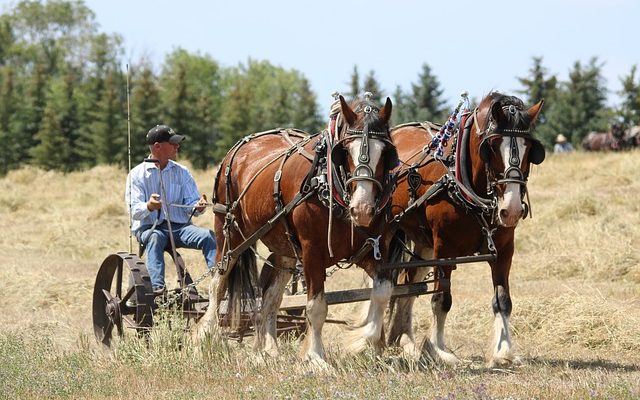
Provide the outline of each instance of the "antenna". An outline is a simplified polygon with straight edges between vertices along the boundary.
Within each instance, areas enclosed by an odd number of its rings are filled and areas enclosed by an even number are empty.
[[[131,201],[132,193],[131,160],[131,132],[130,109],[130,89],[129,80],[130,76],[129,69],[129,65],[127,62],[126,67],[126,81],[127,103],[127,151],[128,163],[129,179],[128,178],[129,189],[129,253],[133,253],[132,232],[131,234],[132,224],[132,206]]]

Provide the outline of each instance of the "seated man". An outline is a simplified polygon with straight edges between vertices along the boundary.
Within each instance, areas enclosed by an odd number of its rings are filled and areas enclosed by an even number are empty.
[[[568,142],[566,137],[562,134],[558,134],[556,138],[556,142],[554,146],[554,153],[558,154],[563,153],[569,153],[573,151],[573,146]]]
[[[212,231],[191,224],[191,216],[203,214],[206,204],[206,196],[200,196],[194,179],[186,167],[174,161],[184,137],[175,133],[171,128],[165,125],[158,125],[147,132],[146,141],[150,150],[150,158],[133,168],[126,179],[125,200],[132,219],[131,229],[138,241],[147,247],[147,266],[153,288],[157,292],[165,289],[165,273],[164,250],[170,242],[170,233],[177,247],[201,249],[208,267],[212,268],[215,262],[216,246]]]

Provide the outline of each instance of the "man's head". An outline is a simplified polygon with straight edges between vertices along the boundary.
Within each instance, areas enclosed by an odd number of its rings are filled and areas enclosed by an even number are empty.
[[[182,142],[186,138],[182,135],[176,134],[174,130],[170,127],[166,125],[157,125],[150,129],[146,136],[147,144],[152,145],[157,142],[158,143],[168,142],[174,144]]]
[[[146,136],[146,141],[150,148],[151,153],[153,157],[159,160],[162,168],[167,164],[168,160],[175,160],[181,142],[186,138],[182,135],[176,134],[173,129],[166,125],[158,125],[151,129],[150,129]]]

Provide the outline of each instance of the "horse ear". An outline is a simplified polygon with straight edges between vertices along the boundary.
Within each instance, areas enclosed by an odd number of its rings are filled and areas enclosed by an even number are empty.
[[[385,104],[381,110],[379,111],[379,115],[382,120],[388,125],[391,116],[392,110],[392,103],[389,97],[387,97]]]
[[[339,100],[340,98],[340,102],[341,112],[346,121],[348,125],[353,125],[357,119],[357,116],[349,106],[342,95],[340,95]]]
[[[535,104],[527,110],[527,113],[530,119],[531,122],[536,121],[542,109],[544,103],[544,99],[542,99],[537,103]]]

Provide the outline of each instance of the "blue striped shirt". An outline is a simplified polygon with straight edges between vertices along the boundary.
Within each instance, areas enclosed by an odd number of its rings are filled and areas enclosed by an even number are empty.
[[[196,184],[189,170],[184,166],[169,159],[167,166],[161,171],[155,163],[142,163],[133,168],[127,177],[125,192],[125,198],[126,206],[130,211],[132,219],[132,233],[144,225],[153,225],[158,217],[157,211],[148,211],[147,202],[153,193],[160,194],[163,204],[158,221],[158,225],[167,219],[166,212],[168,211],[170,221],[177,223],[187,223],[194,209],[178,207],[174,205],[195,205],[200,197]],[[165,191],[161,190],[160,173],[162,174],[162,181]],[[200,215],[202,212],[197,212],[193,215]]]

